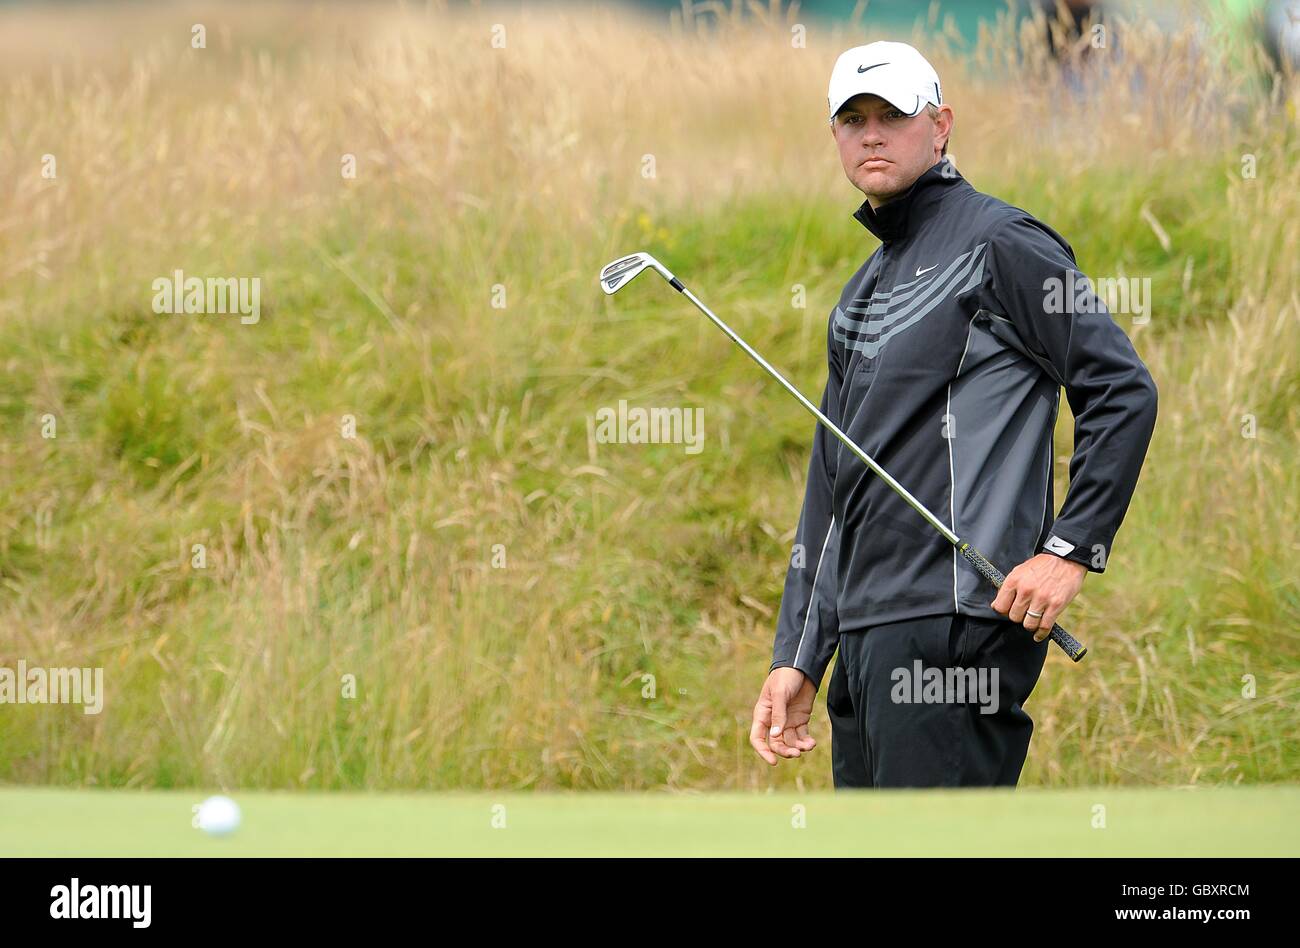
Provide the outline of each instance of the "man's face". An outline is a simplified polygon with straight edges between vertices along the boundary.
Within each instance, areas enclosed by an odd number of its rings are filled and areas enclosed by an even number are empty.
[[[942,147],[951,129],[953,112],[949,106],[939,106],[939,116],[931,118],[926,109],[911,118],[879,96],[864,93],[853,97],[841,108],[832,125],[832,131],[846,176],[865,195],[873,208],[908,190],[916,179],[940,159]]]

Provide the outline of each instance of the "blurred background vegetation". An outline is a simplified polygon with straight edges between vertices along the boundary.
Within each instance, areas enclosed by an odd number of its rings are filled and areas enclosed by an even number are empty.
[[[1080,72],[1052,61],[1036,23],[998,5],[971,31],[968,4],[935,4],[910,17],[808,18],[781,6],[483,8],[433,5],[125,5],[0,7],[0,664],[103,666],[107,699],[102,715],[49,705],[0,707],[0,780],[12,783],[160,787],[733,789],[830,786],[828,728],[818,702],[816,754],[771,770],[747,747],[748,716],[764,677],[813,434],[808,416],[700,316],[662,286],[605,299],[595,281],[603,263],[634,248],[655,252],[805,392],[823,387],[825,322],[844,282],[875,247],[851,214],[863,198],[844,178],[825,122],[825,84],[837,53],[872,38],[914,39],[938,67],[958,119],[950,152],[974,186],[1027,209],[1068,237],[1086,274],[1152,279],[1150,322],[1118,316],[1158,380],[1162,407],[1155,441],[1108,573],[1090,578],[1064,623],[1092,648],[1078,668],[1053,652],[1029,707],[1037,728],[1022,784],[1210,784],[1294,780],[1300,672],[1296,440],[1300,369],[1300,179],[1293,84],[1273,75],[1255,36],[1207,13],[1116,21],[1120,43]],[[704,408],[705,449],[596,443],[592,417],[618,403]],[[175,272],[261,279],[261,317],[154,314],[152,281]],[[1058,498],[1064,495],[1072,424],[1058,426]]]

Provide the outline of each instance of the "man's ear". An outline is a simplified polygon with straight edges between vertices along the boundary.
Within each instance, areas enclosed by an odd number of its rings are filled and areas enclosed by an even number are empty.
[[[955,120],[955,115],[951,107],[947,105],[941,105],[935,118],[936,130],[936,137],[946,144],[951,143],[951,136]]]

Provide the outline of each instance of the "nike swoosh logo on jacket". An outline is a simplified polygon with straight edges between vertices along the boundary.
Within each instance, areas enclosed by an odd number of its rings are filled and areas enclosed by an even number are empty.
[[[819,408],[932,512],[1006,571],[1037,554],[1051,536],[1074,546],[1067,557],[1101,573],[1134,490],[1156,420],[1157,390],[1149,372],[1099,299],[1071,314],[1047,312],[1048,279],[1084,286],[1069,243],[1027,212],[976,190],[945,161],[924,172],[906,194],[874,210],[865,201],[853,216],[883,243],[847,282],[827,328],[828,377]],[[978,574],[958,562],[960,554],[831,435],[817,424],[802,511],[778,617],[772,667],[796,666],[819,685],[842,633],[926,615],[958,613],[1001,619],[988,605],[997,593]],[[1053,515],[1053,433],[1063,386],[1076,422],[1070,485],[1059,515]]]

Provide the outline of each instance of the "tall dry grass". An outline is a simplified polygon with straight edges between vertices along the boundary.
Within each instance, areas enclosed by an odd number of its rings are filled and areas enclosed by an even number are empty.
[[[143,786],[703,788],[830,785],[825,757],[770,771],[747,749],[747,716],[765,672],[811,432],[802,413],[695,314],[649,286],[611,302],[597,292],[594,274],[612,256],[643,245],[677,268],[806,391],[824,382],[823,319],[873,242],[849,215],[862,199],[842,177],[822,114],[825,80],[837,52],[868,37],[864,28],[816,29],[795,49],[783,16],[664,25],[620,11],[455,12],[429,8],[255,7],[7,9],[0,14],[0,180],[0,327],[7,384],[0,393],[0,664],[103,665],[107,710],[6,706],[0,714],[0,778],[17,782]],[[1193,784],[1295,779],[1297,672],[1296,507],[1297,283],[1300,183],[1292,106],[1218,63],[1215,43],[1132,23],[1110,77],[1078,96],[1020,46],[1022,28],[1004,16],[969,50],[950,34],[925,40],[959,116],[952,152],[973,184],[1029,209],[1069,237],[1086,273],[1152,278],[1152,321],[1126,327],[1160,383],[1161,420],[1138,494],[1105,577],[1091,577],[1066,624],[1093,648],[1079,668],[1053,656],[1029,708],[1038,723],[1024,782]],[[151,280],[174,272],[262,279],[262,320],[153,314]],[[597,444],[590,417],[618,402],[705,408],[706,449]],[[193,23],[207,24],[207,49],[190,48]],[[807,286],[808,309],[791,308],[791,285]],[[57,418],[58,439],[39,437],[44,414]],[[342,155],[356,155],[357,178],[340,176]],[[57,179],[40,177],[44,154],[56,156]],[[1241,177],[1244,153],[1256,156],[1258,176]],[[506,48],[492,48],[493,23],[505,24]]]

